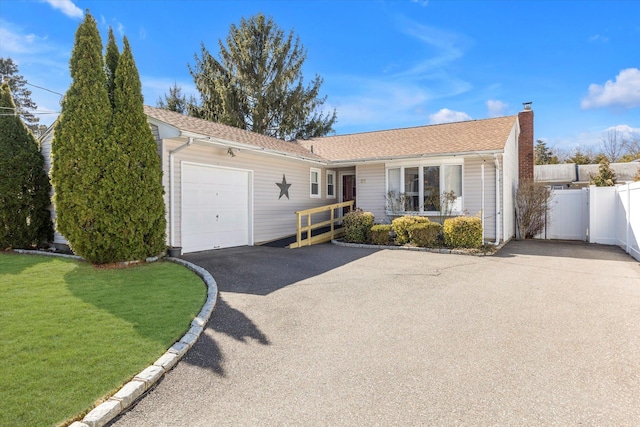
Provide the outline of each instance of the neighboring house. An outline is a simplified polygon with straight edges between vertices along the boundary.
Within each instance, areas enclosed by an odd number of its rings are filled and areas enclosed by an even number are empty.
[[[483,218],[485,239],[498,242],[508,240],[515,234],[514,193],[520,179],[533,179],[533,112],[526,103],[525,110],[514,116],[311,139],[304,141],[287,142],[235,128],[151,107],[144,107],[161,155],[167,212],[167,245],[183,247],[183,252],[265,243],[296,234],[296,211],[354,199],[356,206],[374,213],[377,222],[390,221],[393,217],[406,213],[438,217],[433,195],[452,190],[458,196],[453,205],[453,214],[479,215]],[[44,146],[51,145],[52,135],[50,131],[42,141]],[[56,243],[61,243],[62,236],[56,235]]]
[[[534,165],[534,177],[535,181],[544,183],[556,189],[576,189],[590,186],[591,177],[597,174],[599,169],[599,164],[579,165],[571,163],[567,164]],[[640,165],[637,161],[626,163],[611,163],[610,167],[616,175],[616,181],[620,184],[634,182],[634,178],[640,169]]]

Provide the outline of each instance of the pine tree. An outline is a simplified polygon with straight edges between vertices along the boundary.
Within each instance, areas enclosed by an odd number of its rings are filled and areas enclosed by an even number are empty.
[[[107,137],[112,114],[107,89],[101,40],[95,20],[87,10],[83,21],[77,29],[70,64],[72,82],[62,102],[62,111],[54,129],[54,138],[52,144],[52,182],[55,192],[54,199],[57,215],[56,225],[60,233],[66,237],[73,252],[94,263],[107,262],[105,255],[110,249],[105,238],[106,232],[104,211],[110,196],[110,189],[103,185],[109,154],[114,149],[108,145]]]
[[[114,99],[115,105],[111,137],[114,148],[111,154],[107,180],[112,188],[112,196],[106,213],[110,219],[110,237],[114,260],[126,260],[141,259],[161,253],[165,247],[165,216],[161,167],[155,140],[144,113],[140,79],[127,37],[123,41],[123,50],[119,60],[115,75]]]
[[[120,54],[117,46],[112,28],[110,26],[108,36],[108,40],[106,48],[105,61],[105,71],[107,79],[107,89],[112,110],[115,107],[114,95],[115,85],[115,74]]]
[[[305,87],[302,71],[307,52],[292,31],[286,36],[271,18],[259,14],[247,20],[242,19],[239,26],[231,25],[226,48],[220,40],[220,60],[215,59],[202,44],[200,57],[196,57],[195,67],[189,67],[202,101],[200,105],[189,105],[189,113],[194,116],[286,140],[323,136],[333,132],[333,125],[336,121],[336,113],[325,114],[320,110],[327,98],[319,95],[323,79],[317,75],[309,85]]]
[[[598,173],[591,176],[590,184],[600,187],[609,186],[615,186],[616,182],[616,177],[615,172],[611,169],[609,161],[605,156],[600,162],[599,165]]]
[[[164,100],[160,97],[158,98],[156,106],[163,109],[176,112],[183,114],[187,114],[187,107],[188,103],[184,94],[182,94],[182,88],[175,81],[173,86],[169,88],[169,95],[165,94],[164,96]],[[192,97],[189,102],[193,105],[195,103],[195,99]]]
[[[38,130],[38,126],[39,118],[28,111],[37,109],[37,105],[31,98],[31,91],[26,88],[27,82],[23,76],[19,74],[19,70],[17,64],[15,64],[11,58],[0,58],[0,84],[4,81],[5,77],[9,79],[9,84],[15,105],[26,124],[34,132]]]
[[[554,154],[554,151],[546,146],[546,142],[542,140],[537,140],[534,148],[535,164],[537,165],[554,164],[558,164],[559,162],[558,156]]]
[[[49,194],[50,186],[48,178],[44,170],[44,161],[37,142],[31,132],[17,115],[1,114],[0,119],[0,249],[9,248],[30,248],[51,241],[53,237],[53,229],[48,208],[50,204]],[[6,111],[12,111],[16,107],[7,81],[0,87],[0,107]]]

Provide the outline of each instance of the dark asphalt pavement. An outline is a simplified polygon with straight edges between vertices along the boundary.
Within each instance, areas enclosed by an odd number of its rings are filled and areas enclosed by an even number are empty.
[[[220,289],[218,304],[201,338],[178,365],[132,409],[114,422],[114,426],[387,425],[640,425],[640,264],[616,247],[556,242],[511,242],[495,256],[481,257],[400,251],[345,248],[328,244],[294,250],[264,247],[248,247],[192,254],[183,257],[211,271]]]

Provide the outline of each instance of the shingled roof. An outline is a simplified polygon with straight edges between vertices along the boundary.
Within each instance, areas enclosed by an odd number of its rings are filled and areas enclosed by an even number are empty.
[[[515,115],[495,118],[380,131],[316,138],[299,142],[310,150],[312,146],[315,154],[332,161],[342,161],[387,158],[488,151],[496,151],[504,149],[507,140],[519,116]]]
[[[301,141],[289,142],[229,126],[191,117],[163,109],[145,106],[144,110],[147,115],[181,130],[232,142],[242,143],[277,152],[294,155],[310,159],[332,161],[336,162],[369,159],[386,159],[391,158],[488,151],[498,151],[503,149],[515,124],[518,119],[517,115],[487,119],[352,134],[317,138]]]
[[[144,112],[150,117],[156,119],[172,126],[179,130],[216,138],[227,141],[248,144],[261,148],[287,154],[291,154],[311,159],[323,160],[317,155],[312,153],[306,148],[296,141],[289,142],[260,134],[229,126],[209,121],[187,116],[179,113],[144,105]]]

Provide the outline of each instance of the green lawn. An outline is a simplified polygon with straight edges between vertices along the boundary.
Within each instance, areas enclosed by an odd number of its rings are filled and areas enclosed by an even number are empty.
[[[60,258],[6,253],[0,256],[0,426],[39,426],[54,425],[86,413],[96,401],[113,392],[154,361],[188,330],[191,320],[199,311],[206,298],[206,287],[200,278],[188,269],[173,263],[160,262],[119,269],[97,269],[86,263]]]

